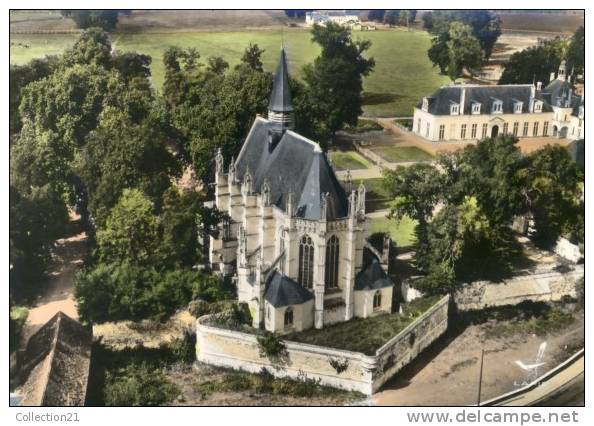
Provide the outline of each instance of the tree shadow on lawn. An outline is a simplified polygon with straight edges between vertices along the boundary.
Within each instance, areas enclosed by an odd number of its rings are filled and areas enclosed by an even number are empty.
[[[364,92],[363,95],[363,105],[379,105],[396,101],[405,97],[392,93]]]

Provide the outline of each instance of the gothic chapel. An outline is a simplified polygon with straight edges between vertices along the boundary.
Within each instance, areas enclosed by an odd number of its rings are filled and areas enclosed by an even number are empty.
[[[293,114],[285,51],[281,50],[280,60],[275,73],[267,118],[257,117],[236,160],[232,159],[226,170],[221,153],[216,156],[215,203],[218,209],[228,214],[229,219],[223,223],[218,237],[210,239],[210,261],[213,268],[223,274],[236,276],[238,301],[248,303],[253,319],[253,326],[280,333],[294,332],[348,320],[354,317],[366,317],[392,311],[393,285],[377,257],[368,246],[366,238],[365,189],[362,185],[357,189],[343,188],[323,151],[318,144],[293,131]]]

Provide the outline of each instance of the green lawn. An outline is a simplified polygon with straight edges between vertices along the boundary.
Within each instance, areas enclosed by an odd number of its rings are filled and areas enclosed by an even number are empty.
[[[384,218],[371,218],[371,233],[388,232],[391,238],[396,242],[399,247],[407,247],[412,245],[415,241],[414,232],[414,227],[416,226],[416,222],[412,219],[406,216],[400,220]]]
[[[366,211],[371,212],[382,209],[388,208],[391,198],[383,185],[383,178],[371,178],[356,182],[358,186],[362,182],[366,189]]]
[[[434,158],[432,155],[423,150],[413,146],[398,147],[394,146],[379,146],[371,149],[386,161],[394,163],[403,162],[426,161],[430,161]]]
[[[321,329],[312,329],[287,336],[287,340],[330,347],[364,353],[368,355],[374,355],[377,350],[432,306],[439,300],[439,295],[417,299],[404,306],[404,314],[386,314],[364,319],[357,318],[325,327]]]
[[[370,167],[370,162],[355,151],[340,152],[342,151],[335,151],[328,154],[330,158],[334,164],[336,170],[351,170],[366,169]]]
[[[354,39],[369,39],[373,44],[368,54],[376,59],[375,71],[364,81],[364,115],[385,116],[412,115],[413,107],[419,99],[447,82],[447,77],[440,76],[425,54],[430,44],[430,37],[426,32],[395,29],[370,32],[353,32]],[[203,59],[215,55],[223,56],[232,66],[238,62],[246,46],[250,43],[256,43],[265,50],[263,57],[265,69],[271,71],[275,68],[281,42],[281,32],[277,30],[255,31],[154,33],[112,33],[112,42],[119,51],[137,51],[149,55],[154,59],[151,68],[155,87],[160,88],[164,80],[163,52],[168,46],[193,47],[199,51]],[[77,34],[45,34],[31,35],[11,34],[11,45],[10,60],[12,64],[24,64],[33,58],[60,53],[75,42]],[[304,64],[312,62],[319,52],[318,45],[312,44],[310,32],[300,29],[284,29],[284,42],[289,61],[290,72],[299,77]]]

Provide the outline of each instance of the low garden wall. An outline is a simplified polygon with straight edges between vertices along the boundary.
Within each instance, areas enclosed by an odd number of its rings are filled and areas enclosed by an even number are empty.
[[[232,368],[257,373],[264,368],[277,377],[306,378],[319,380],[321,384],[358,392],[369,395],[375,391],[399,370],[407,364],[432,342],[447,330],[449,296],[445,296],[378,350],[372,356],[361,353],[289,341],[284,341],[286,352],[282,359],[272,361],[265,356],[260,356],[260,349],[255,335],[216,327],[206,324],[208,316],[197,319],[197,332],[196,355],[198,361],[213,365]]]
[[[492,306],[515,305],[524,301],[541,302],[558,301],[565,297],[576,297],[576,285],[584,276],[584,265],[574,265],[563,271],[552,270],[517,276],[501,282],[479,281],[469,284],[455,294],[454,298],[458,311],[477,310]]]

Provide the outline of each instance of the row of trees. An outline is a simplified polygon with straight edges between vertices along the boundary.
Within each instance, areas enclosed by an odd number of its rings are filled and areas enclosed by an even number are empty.
[[[565,38],[557,37],[553,39],[543,40],[537,45],[512,54],[504,69],[498,84],[526,84],[535,81],[540,81],[546,84],[550,79],[550,73],[557,70],[559,65],[562,60],[567,60],[568,73],[582,74],[584,70],[585,50],[585,34],[584,27],[579,27],[571,38]]]
[[[380,23],[384,23],[388,25],[395,25],[408,26],[413,23],[416,19],[417,14],[417,10],[391,10],[373,9],[368,12],[367,18],[368,20]]]
[[[465,71],[471,73],[490,57],[495,44],[501,33],[500,21],[498,17],[488,10],[439,10],[424,13],[422,17],[424,28],[433,36],[428,54],[429,58],[435,66],[439,67],[441,73],[449,76],[452,81],[463,75]]]
[[[536,230],[533,240],[541,247],[550,248],[561,234],[572,234],[577,241],[583,243],[584,205],[581,199],[583,174],[569,156],[565,148],[558,146],[548,146],[528,156],[523,156],[512,137],[481,140],[476,146],[468,146],[462,151],[441,156],[436,165],[418,164],[387,172],[384,184],[394,198],[391,213],[396,220],[406,215],[417,221],[415,263],[426,274],[419,282],[419,287],[428,292],[442,292],[454,290],[461,282],[479,279],[498,279],[522,264],[521,250],[509,227],[516,216],[528,214],[533,217]]]
[[[115,29],[117,25],[119,16],[120,14],[129,15],[131,14],[131,10],[118,10],[114,9],[102,10],[90,10],[86,9],[84,10],[61,10],[60,13],[65,18],[71,18],[76,24],[77,28],[84,29],[95,27],[100,28],[106,31],[111,31]]]

